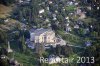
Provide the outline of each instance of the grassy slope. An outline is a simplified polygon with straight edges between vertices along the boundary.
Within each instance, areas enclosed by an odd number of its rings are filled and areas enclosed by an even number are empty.
[[[4,22],[0,21],[0,30],[1,30],[5,31],[10,30],[16,27],[18,23],[19,24],[20,24],[19,21],[9,18],[9,21],[7,22],[6,22],[2,21]],[[9,17],[11,13],[13,8],[15,7],[13,6],[14,7],[10,6],[7,6],[0,4],[0,19],[8,19],[7,17]]]
[[[0,5],[0,18],[5,18],[9,16],[11,15],[9,14],[12,10],[12,7],[5,6],[1,4]]]
[[[37,62],[34,61],[34,58],[33,55],[27,55],[23,53],[21,53],[17,51],[15,52],[14,52],[14,57],[19,63],[23,64],[23,66],[32,66]],[[9,21],[5,23],[5,22],[3,24],[0,24],[0,30],[11,30],[11,28],[14,28],[16,26],[16,24],[21,24],[21,23],[19,23],[19,22],[13,19],[9,19]],[[8,6],[4,6],[4,5],[0,4],[0,19],[4,18],[3,19],[5,19],[10,16],[10,14],[12,10],[12,7],[11,7],[10,6],[8,7]],[[18,46],[14,44],[14,46],[13,46],[15,48],[15,46],[16,46],[16,48],[19,47]],[[17,50],[17,49],[16,49]]]
[[[15,59],[17,60],[25,66],[34,66],[36,63],[35,57],[32,55],[27,55],[17,52],[15,52]]]

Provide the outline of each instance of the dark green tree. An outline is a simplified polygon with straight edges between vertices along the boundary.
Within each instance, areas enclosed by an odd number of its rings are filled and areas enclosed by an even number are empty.
[[[56,49],[56,53],[57,55],[61,55],[61,46],[59,45],[57,45],[55,49]]]

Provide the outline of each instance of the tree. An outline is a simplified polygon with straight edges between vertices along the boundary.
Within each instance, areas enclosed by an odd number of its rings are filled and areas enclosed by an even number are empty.
[[[24,53],[26,49],[25,38],[23,34],[22,39],[22,43],[23,51]]]
[[[8,37],[6,32],[1,30],[0,31],[0,43],[1,45],[0,46],[4,47],[8,46],[6,45],[7,43]]]
[[[94,57],[95,59],[95,63],[94,64],[90,64],[90,66],[99,66],[100,65],[99,61],[100,63],[100,49],[99,51],[100,48],[100,44],[99,46],[100,42],[100,26],[99,28],[100,24],[100,0],[87,0],[91,2],[88,3],[91,4],[92,9],[91,12],[92,15],[89,17],[91,17],[97,20],[98,21],[92,21],[92,23],[91,23],[93,26],[93,31],[90,33],[92,33],[91,37],[92,36],[90,39],[92,40],[92,45],[88,47],[86,47],[86,49],[83,53],[84,56],[89,57]]]
[[[10,4],[15,3],[15,0],[0,0],[0,3],[6,5],[12,5]]]
[[[42,55],[43,54],[45,50],[43,42],[42,44],[38,43],[36,43],[36,53],[40,55],[41,57]]]
[[[6,49],[5,48],[1,48],[0,51],[0,57],[2,55],[6,55],[7,57],[8,54]]]
[[[26,48],[25,40],[24,35],[20,37],[20,48],[22,52],[25,52]]]
[[[62,46],[62,51],[61,49],[62,55],[69,57],[72,53],[73,53],[72,48],[66,45],[67,46]]]
[[[61,55],[61,46],[59,45],[57,45],[55,49],[56,49],[56,53],[57,55]]]
[[[30,34],[28,30],[25,30],[24,33],[25,39],[29,39],[30,38]]]

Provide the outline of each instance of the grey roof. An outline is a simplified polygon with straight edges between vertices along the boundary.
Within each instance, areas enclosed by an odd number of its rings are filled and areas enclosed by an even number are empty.
[[[37,30],[31,29],[31,31],[29,32],[36,34],[34,35],[39,35],[47,31],[53,31],[50,29],[45,29],[41,28],[39,29],[35,29]]]
[[[31,33],[32,33],[37,29],[33,28],[29,30],[30,32]]]

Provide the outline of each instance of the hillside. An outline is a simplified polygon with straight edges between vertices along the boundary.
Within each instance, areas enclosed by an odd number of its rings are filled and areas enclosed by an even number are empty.
[[[100,60],[100,52],[99,54],[100,43],[99,39],[95,38],[100,36],[100,18],[98,14],[100,9],[95,8],[98,7],[98,3],[97,2],[97,6],[95,2],[96,0],[93,2],[96,6],[95,6],[92,4],[93,6],[90,5],[91,3],[88,3],[87,0],[17,0],[16,3],[14,3],[12,2],[16,0],[1,0],[0,3],[3,3],[1,4],[0,5],[0,64],[6,64],[1,60],[2,54],[10,58],[8,59],[12,59],[12,58],[16,60],[22,65],[19,66],[88,66],[87,61],[86,61],[83,63],[78,63],[80,64],[75,63],[77,59],[77,57],[86,57],[92,58],[90,57],[95,57],[95,59],[91,59],[97,62],[92,64],[91,63],[88,65],[93,66],[99,66],[100,64],[100,63],[98,63]],[[39,28],[47,29],[51,29],[56,34],[55,36],[62,39],[66,42],[66,45],[62,46],[58,45],[55,47],[54,48],[51,44],[53,43],[50,43],[49,47],[51,48],[47,49],[46,50],[45,45],[47,43],[37,43],[35,44],[35,40],[33,38],[34,41],[30,41],[30,37],[35,37],[34,31],[32,34],[30,30],[41,29]],[[75,58],[73,62],[71,64],[71,62],[63,64],[64,63],[59,63],[51,64],[38,62],[40,57],[44,57],[51,58],[56,57],[71,58]],[[10,45],[10,47],[14,51],[10,53],[5,50],[9,47],[7,46]],[[29,45],[32,47],[36,47],[34,49],[30,48]],[[41,38],[41,42],[43,38],[44,39],[42,36]],[[37,39],[39,42],[40,38]],[[36,50],[38,51],[36,54]],[[56,41],[55,38],[54,41]],[[36,44],[38,45],[36,46],[35,46]],[[38,30],[37,33],[38,35]],[[59,39],[57,40],[60,41]],[[92,7],[92,11],[91,9]]]
[[[12,11],[12,7],[8,6],[7,6],[0,4],[0,18],[5,18],[9,16],[10,16],[10,12]]]

